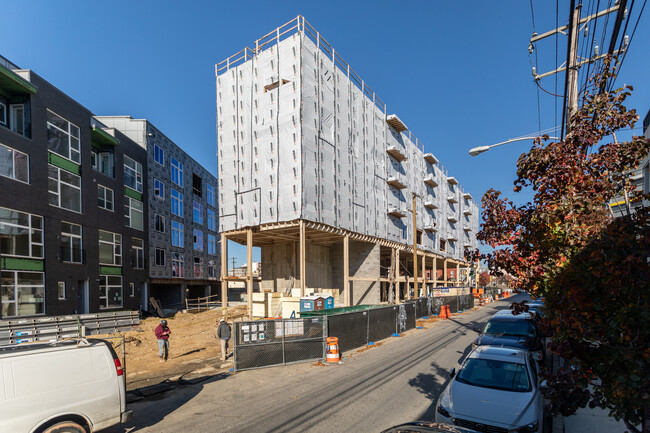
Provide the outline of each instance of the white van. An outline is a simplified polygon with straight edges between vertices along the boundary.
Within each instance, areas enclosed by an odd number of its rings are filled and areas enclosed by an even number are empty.
[[[0,432],[23,433],[84,433],[95,432],[113,425],[130,420],[132,412],[126,410],[126,388],[121,363],[111,345],[104,340],[92,339],[81,339],[23,345],[0,346]]]

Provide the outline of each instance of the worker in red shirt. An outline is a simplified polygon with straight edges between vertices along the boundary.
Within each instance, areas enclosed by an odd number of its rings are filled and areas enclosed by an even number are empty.
[[[160,323],[155,330],[155,334],[158,341],[159,353],[160,358],[160,362],[164,362],[167,360],[169,352],[169,335],[171,334],[171,330],[167,326],[167,321],[163,319]]]

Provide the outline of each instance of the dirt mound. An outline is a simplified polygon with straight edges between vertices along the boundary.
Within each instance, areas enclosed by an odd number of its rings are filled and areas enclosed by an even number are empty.
[[[168,361],[163,363],[159,361],[157,340],[154,332],[161,319],[154,317],[150,317],[142,320],[139,329],[105,336],[112,341],[118,355],[122,357],[121,339],[113,337],[125,337],[127,382],[131,384],[139,381],[158,376],[163,377],[169,374],[183,374],[205,365],[207,361],[218,360],[220,356],[220,348],[216,333],[219,320],[223,317],[232,325],[233,319],[241,320],[246,312],[246,306],[236,306],[224,311],[220,309],[210,310],[198,313],[178,313],[173,317],[166,318],[171,331],[170,340],[170,353]]]

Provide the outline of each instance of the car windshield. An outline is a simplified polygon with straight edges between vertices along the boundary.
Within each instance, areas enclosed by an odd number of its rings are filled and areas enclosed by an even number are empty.
[[[486,325],[483,332],[486,334],[495,334],[515,336],[524,336],[535,337],[536,333],[534,325],[527,320],[490,320]]]
[[[515,392],[527,392],[531,391],[531,385],[526,366],[522,364],[496,360],[469,358],[465,362],[456,376],[456,380],[463,383],[475,386]]]

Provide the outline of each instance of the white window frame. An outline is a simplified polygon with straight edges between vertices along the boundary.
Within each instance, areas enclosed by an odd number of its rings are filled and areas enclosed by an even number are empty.
[[[135,297],[135,284],[132,282],[129,283],[130,291],[130,297]]]
[[[77,213],[82,213],[82,198],[81,177],[75,174],[51,164],[48,164],[48,180],[56,181],[57,190],[53,191],[49,189],[49,181],[48,184],[48,199],[53,197],[56,198],[56,204],[49,203],[51,206]],[[79,210],[62,206],[61,199],[62,195],[61,193],[62,185],[78,191],[79,203]],[[70,175],[79,180],[79,185],[77,186],[61,180],[61,172],[63,171],[69,175]],[[50,177],[50,169],[56,170],[56,178]]]
[[[47,108],[47,129],[52,128],[57,130],[64,134],[68,137],[68,155],[61,154],[51,149],[49,150],[60,156],[77,164],[81,164],[81,146],[80,131],[79,127],[53,111]],[[52,114],[67,123],[67,131],[57,126],[49,120],[49,114]],[[73,138],[77,140],[77,148],[73,148]],[[75,137],[72,132],[76,129],[77,136]]]
[[[183,164],[172,156],[171,158],[170,156],[171,181],[180,187],[183,187]]]
[[[203,224],[203,205],[197,201],[193,199],[193,222],[194,222],[198,224]],[[197,214],[198,216],[198,221],[197,218]]]
[[[172,277],[177,278],[184,278],[184,254],[179,252],[172,252]],[[176,268],[177,270],[175,275],[174,271]]]
[[[43,272],[8,270],[0,270],[0,272],[4,274],[13,274],[12,284],[8,286],[6,285],[0,285],[0,295],[2,299],[0,302],[0,312],[4,309],[4,304],[14,304],[16,313],[15,315],[3,315],[3,319],[9,317],[15,317],[39,315],[45,315],[45,281]],[[43,295],[41,303],[43,312],[34,314],[28,314],[20,315],[19,312],[18,305],[19,293],[21,288],[42,288],[43,292]],[[40,274],[42,283],[39,285],[18,285],[18,274]],[[13,288],[13,299],[5,298],[3,292],[5,288]],[[8,281],[6,280],[0,280],[0,284],[3,281]]]
[[[204,268],[204,258],[200,256],[194,256],[192,266],[193,264],[192,270],[193,268],[193,277],[198,279],[199,278],[203,278],[205,277]],[[199,267],[199,272],[197,272],[197,264]]]
[[[22,136],[25,136],[25,103],[19,103],[15,104],[9,104],[10,118],[10,130]],[[22,118],[22,122],[20,130],[18,128],[17,122],[18,124],[16,112],[19,110],[22,111],[22,115],[20,117]]]
[[[102,310],[122,308],[123,306],[123,280],[121,275],[99,275],[100,282],[99,287],[99,291],[100,309]],[[120,305],[110,306],[108,304],[109,299],[108,296],[108,288],[116,288],[119,287],[120,291]],[[120,278],[120,285],[109,284],[108,282],[110,278]]]
[[[101,244],[110,245],[112,249],[112,262],[101,262],[101,256],[98,251],[99,258],[100,256],[99,262],[101,265],[118,266],[122,266],[122,238],[121,234],[106,231],[102,230],[99,230],[99,245],[101,249]],[[110,235],[111,239],[110,241],[106,241],[101,239],[101,232]]]
[[[154,178],[153,193],[154,197],[158,199],[163,200],[165,199],[165,183],[160,180],[156,178]]]
[[[98,207],[112,212],[114,211],[114,191],[110,188],[104,186],[100,184],[98,184]],[[110,204],[110,208],[105,206],[102,206],[99,201],[100,198],[103,198],[104,203],[107,204],[109,203],[107,199],[106,195],[108,191],[110,191],[111,199]]]
[[[125,155],[124,156],[124,185],[129,188],[141,193],[143,192],[143,188],[142,179],[143,173],[142,164]],[[135,180],[135,186],[128,185],[126,181],[127,177],[127,173],[132,175]]]
[[[210,279],[216,279],[217,277],[217,272],[216,261],[214,260],[208,260],[208,264],[207,269],[208,270],[207,274],[207,278]]]
[[[183,193],[173,188],[172,187],[170,193],[170,197],[171,205],[170,210],[172,214],[183,218]],[[178,212],[174,212],[175,202]]]
[[[0,143],[0,152],[4,152],[6,151],[12,153],[11,161],[11,172],[9,176],[0,173],[0,176],[2,176],[22,183],[29,184],[30,174],[29,159],[29,155],[7,146]],[[16,160],[17,154],[23,155],[25,157],[26,165],[26,180],[16,178]]]
[[[162,149],[159,145],[155,144],[154,145],[154,158],[155,162],[162,166],[164,166],[164,149]],[[159,156],[162,161],[159,161]]]
[[[135,263],[133,267],[135,269],[144,269],[145,262],[144,247],[144,240],[140,238],[132,238],[132,248],[135,254]],[[142,266],[138,266],[141,262]],[[140,245],[136,244],[140,243]]]
[[[214,186],[209,183],[206,183],[206,187],[207,201],[208,204],[214,207],[216,207],[216,198]]]
[[[0,124],[6,127],[7,125],[7,106],[5,102],[0,101],[0,108],[3,108],[0,111],[3,114],[1,118],[0,116]]]
[[[184,225],[182,222],[171,219],[171,245],[177,247],[184,248]],[[174,243],[175,232],[179,242],[179,244]],[[175,227],[175,223],[179,225],[178,227]]]
[[[130,227],[134,229],[144,231],[144,203],[131,197],[124,195],[125,202],[124,207],[125,210],[126,226]],[[142,225],[139,227],[133,224],[133,218],[136,213],[142,214],[140,220]],[[140,207],[138,210],[138,206]]]
[[[153,228],[155,232],[162,233],[166,233],[166,217],[163,215],[155,213],[154,215]],[[156,226],[156,218],[158,218],[161,224],[163,229],[162,231],[157,229]]]
[[[213,231],[217,231],[216,218],[216,211],[208,208],[207,211],[207,219],[208,229]]]
[[[59,300],[65,300],[66,298],[66,286],[64,281],[59,281],[57,282],[57,286],[58,292],[57,290]]]
[[[217,253],[217,243],[216,236],[209,233],[208,234],[208,254],[212,255],[216,255]]]
[[[22,230],[26,229],[29,233],[29,250],[30,254],[26,256],[7,253],[0,251],[3,256],[43,259],[44,257],[43,231],[44,225],[43,217],[23,212],[8,208],[0,207],[0,209],[6,210],[27,216],[28,224],[27,226],[18,224],[12,220],[8,221],[0,219],[0,230],[3,226],[10,227],[13,232],[17,233]],[[36,219],[40,219],[40,229],[35,227],[34,220]],[[40,247],[40,254],[34,254],[35,247]],[[35,241],[34,236],[40,234],[40,242]]]
[[[81,225],[65,221],[61,221],[62,224],[67,224],[71,226],[79,227],[79,234],[67,232],[64,232],[62,225],[61,230],[61,245],[63,248],[64,238],[68,237],[67,246],[70,251],[70,260],[62,260],[66,263],[83,264],[83,228]],[[80,256],[79,261],[74,261],[73,250],[74,239],[79,239],[79,244]]]

